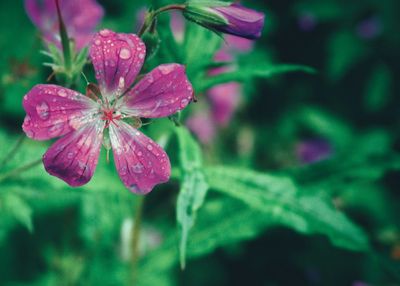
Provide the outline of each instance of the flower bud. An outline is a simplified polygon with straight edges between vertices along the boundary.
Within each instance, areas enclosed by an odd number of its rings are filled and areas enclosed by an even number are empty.
[[[235,3],[215,1],[211,2],[205,2],[196,2],[187,4],[183,12],[184,15],[187,19],[205,27],[216,32],[220,32],[239,36],[244,38],[253,39],[259,38],[264,24],[264,14],[251,9],[246,8],[239,4]]]

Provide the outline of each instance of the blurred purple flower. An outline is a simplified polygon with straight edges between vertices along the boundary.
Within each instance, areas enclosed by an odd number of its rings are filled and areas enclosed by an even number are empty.
[[[382,23],[380,18],[376,16],[373,16],[359,23],[356,28],[356,31],[359,37],[368,40],[373,39],[377,37],[382,33],[383,27]]]
[[[144,7],[139,8],[136,13],[136,17],[135,26],[135,30],[140,30],[141,26],[142,26],[145,20],[146,14],[148,10],[147,8],[143,6]]]
[[[309,12],[305,12],[307,13],[302,13],[298,18],[298,25],[301,30],[305,32],[309,32],[313,30],[314,30],[318,23],[316,18],[315,15]]]
[[[218,85],[210,89],[207,94],[211,102],[212,115],[214,120],[219,126],[223,127],[227,126],[234,112],[237,108],[240,102],[241,92],[241,85],[236,82],[232,82],[224,84]]]
[[[94,33],[95,28],[102,19],[104,12],[102,7],[94,0],[60,0],[60,7],[63,18],[69,37],[74,40],[75,46],[78,51],[87,45],[90,41]],[[55,0],[25,0],[25,8],[28,15],[32,21],[42,33],[46,41],[55,45],[61,49],[61,41],[59,31],[58,19],[56,9]]]
[[[253,48],[254,41],[252,40],[247,39],[232,35],[225,35],[226,49],[234,53],[240,52],[242,53],[246,52],[250,52]]]
[[[303,141],[296,146],[296,154],[299,161],[303,164],[309,164],[313,163],[329,158],[333,152],[333,148],[331,144],[327,140],[321,139],[311,139]]]
[[[201,113],[195,114],[189,117],[186,122],[186,126],[197,136],[201,143],[202,143],[206,145],[210,144],[213,140],[215,136],[216,132],[215,128],[215,124],[208,112],[205,112]]]
[[[171,11],[170,17],[171,15],[170,25],[173,35],[176,41],[179,43],[183,42],[185,27],[185,22],[184,18],[180,12],[175,11]]]

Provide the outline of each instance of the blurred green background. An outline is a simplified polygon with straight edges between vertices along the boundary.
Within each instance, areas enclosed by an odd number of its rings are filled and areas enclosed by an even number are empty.
[[[38,32],[25,13],[22,1],[0,1],[0,82],[0,285],[129,285],[133,270],[139,285],[400,285],[400,99],[399,95],[400,53],[400,2],[396,0],[298,0],[242,1],[244,5],[267,13],[264,33],[251,52],[233,59],[240,73],[250,75],[242,78],[243,92],[240,107],[226,127],[218,129],[217,135],[210,144],[197,143],[182,133],[175,139],[173,123],[167,119],[158,120],[143,129],[153,140],[161,140],[170,130],[171,139],[167,149],[174,171],[171,182],[157,187],[145,199],[137,270],[132,269],[131,248],[133,217],[138,207],[138,198],[123,187],[112,163],[106,164],[104,149],[92,182],[81,188],[73,189],[45,172],[41,164],[21,170],[40,158],[50,144],[23,139],[21,127],[23,120],[22,98],[34,84],[45,82],[52,71],[41,64],[49,60],[39,52],[43,48]],[[169,16],[163,15],[159,21],[160,50],[146,64],[145,71],[158,64],[174,61],[186,64],[196,92],[204,88],[204,65],[208,64],[223,41],[204,29],[188,24],[183,45],[175,43],[169,29]],[[182,224],[176,222],[176,210],[182,206],[178,198],[182,184],[191,173],[185,169],[185,152],[202,154],[196,175],[204,176],[209,188],[204,204],[199,208],[188,238],[186,269],[181,271],[179,265],[179,245]],[[115,0],[99,1],[106,11],[102,26],[120,32],[136,32],[139,12],[145,6],[159,7],[172,2],[156,0],[150,2]],[[299,72],[269,76],[276,64],[303,64],[317,70],[316,75]],[[320,143],[328,149],[317,163],[303,162],[299,156],[299,145],[318,153]],[[197,92],[198,103],[190,105],[181,116],[184,120],[208,104],[204,92]],[[90,77],[92,72],[89,64],[85,71]]]

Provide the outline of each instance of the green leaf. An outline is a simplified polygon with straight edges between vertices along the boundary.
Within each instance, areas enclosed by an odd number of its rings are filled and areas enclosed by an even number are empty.
[[[197,212],[203,204],[208,188],[202,168],[202,153],[200,147],[190,134],[188,130],[182,127],[177,129],[177,132],[180,149],[180,161],[183,179],[177,202],[177,220],[181,230],[180,247],[180,254],[181,268],[185,267],[186,250],[189,232],[194,225]]]
[[[373,71],[369,81],[367,81],[366,89],[365,100],[364,104],[367,110],[371,112],[376,112],[384,108],[388,102],[390,98],[391,94],[391,90],[392,78],[391,73],[389,69],[386,65],[378,65]]]
[[[20,196],[7,192],[4,196],[0,197],[0,212],[3,221],[6,216],[10,217],[18,222],[25,227],[31,232],[33,231],[32,214],[32,209]]]
[[[225,167],[210,167],[205,170],[207,179],[211,188],[242,201],[247,204],[252,208],[261,212],[260,215],[264,214],[272,223],[285,225],[298,231],[305,234],[322,234],[327,236],[335,246],[358,251],[364,251],[369,249],[368,239],[361,229],[350,221],[344,214],[337,210],[329,203],[317,196],[312,197],[306,195],[302,195],[300,191],[288,177],[263,174],[248,170]]]
[[[269,78],[277,75],[284,74],[292,72],[303,72],[313,74],[317,72],[312,68],[307,66],[299,65],[286,64],[270,65],[262,64],[264,65],[257,64],[259,65],[252,65],[240,66],[240,68],[232,72],[224,73],[203,79],[202,83],[198,89],[199,92],[204,91],[216,85],[233,81],[242,82],[248,80],[252,78]]]
[[[353,65],[360,61],[366,54],[367,50],[363,43],[352,32],[348,31],[340,31],[333,35],[329,42],[328,59],[328,73],[331,79],[335,81],[341,79]]]
[[[188,243],[187,250],[187,256],[193,258],[208,254],[217,248],[234,244],[244,240],[248,240],[257,236],[270,225],[270,221],[261,215],[259,211],[251,209],[240,201],[227,197],[222,197],[209,200],[204,204],[196,220],[196,227],[192,229]],[[174,285],[177,283],[168,283],[167,277],[171,279],[174,268],[178,261],[177,249],[174,246],[177,238],[175,232],[169,231],[170,235],[166,237],[164,243],[157,249],[149,253],[140,262],[139,268],[141,274],[140,277],[139,285]]]

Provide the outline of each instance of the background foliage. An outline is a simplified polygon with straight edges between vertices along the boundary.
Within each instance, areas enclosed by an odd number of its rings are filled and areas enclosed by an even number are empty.
[[[144,69],[166,62],[184,63],[197,92],[198,104],[192,104],[180,116],[182,121],[207,101],[204,92],[215,84],[235,80],[243,82],[244,92],[241,107],[227,127],[221,130],[212,144],[202,145],[183,127],[177,127],[168,119],[157,120],[143,129],[155,140],[170,139],[167,148],[173,167],[173,178],[169,183],[159,186],[146,198],[140,246],[141,256],[138,262],[137,285],[321,285],[357,285],[361,282],[373,285],[400,285],[400,182],[399,94],[400,2],[396,0],[344,1],[340,0],[244,1],[247,6],[266,12],[265,32],[252,52],[235,58],[236,70],[224,76],[208,77],[206,72],[218,48],[224,44],[221,38],[192,24],[187,24],[183,43],[175,43],[169,28],[169,16],[163,15],[159,20],[160,48],[147,62]],[[59,180],[48,175],[40,164],[25,170],[18,169],[39,159],[50,144],[21,139],[21,126],[24,114],[21,104],[23,95],[36,83],[44,82],[52,71],[41,65],[46,59],[38,52],[42,48],[37,32],[25,14],[22,1],[1,1],[0,81],[0,285],[124,285],[131,277],[130,245],[132,220],[139,199],[123,187],[111,163],[107,165],[104,151],[92,182],[81,188],[71,189]],[[144,7],[140,1],[102,0],[106,15],[101,26],[121,32],[136,32],[138,11]],[[333,149],[328,159],[312,164],[302,164],[296,154],[297,144],[315,139],[327,141]],[[157,7],[171,2],[154,0],[147,4]]]

